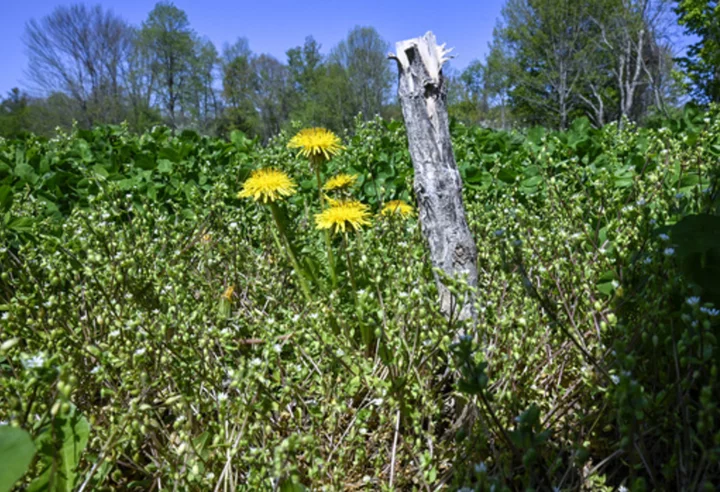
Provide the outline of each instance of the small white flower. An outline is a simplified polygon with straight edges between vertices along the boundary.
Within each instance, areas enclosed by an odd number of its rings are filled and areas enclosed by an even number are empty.
[[[24,367],[28,369],[32,369],[40,367],[44,364],[45,360],[44,355],[40,353],[32,357],[23,361]]]
[[[626,486],[622,485],[618,488],[618,492],[628,492],[628,488]]]
[[[372,404],[376,406],[380,406],[383,404],[384,400],[383,398],[376,398],[372,400],[371,403]]]
[[[282,346],[280,344],[276,344],[274,345],[273,346],[273,350],[278,354],[282,352]]]
[[[663,254],[666,256],[670,256],[674,255],[675,251],[675,249],[671,247],[664,249]]]
[[[89,372],[92,374],[97,374],[101,369],[101,367],[100,366],[96,366]]]
[[[645,199],[643,198],[641,198],[637,200],[636,204],[639,206],[643,206],[647,203]]]
[[[619,376],[615,375],[611,375],[610,378],[612,382],[616,385],[619,384],[620,380]]]
[[[295,323],[296,323],[300,320],[300,316],[299,314],[295,314],[292,318],[292,322]]]
[[[256,367],[261,365],[262,363],[261,359],[257,358],[253,358],[250,362],[250,364],[252,367]]]
[[[267,319],[266,323],[269,325],[273,325],[275,323],[275,319],[272,317],[271,317]]]
[[[227,400],[228,398],[228,394],[224,392],[220,392],[217,396],[218,402],[223,402]]]
[[[228,227],[231,229],[236,229],[237,227],[237,222],[231,222]]]
[[[487,467],[485,463],[483,462],[479,462],[481,463],[475,464],[474,468],[476,473],[484,473],[487,471]]]
[[[712,317],[715,317],[720,315],[720,310],[719,310],[715,308],[702,307],[701,306],[700,311]]]
[[[147,348],[143,347],[138,349],[133,353],[137,356],[141,356],[145,354],[146,353],[146,349]]]
[[[4,321],[8,320],[9,318],[9,314],[8,312],[4,312],[0,318],[1,319]]]
[[[318,317],[318,313],[312,313],[308,316],[312,319],[317,319]]]
[[[668,241],[670,238],[667,234],[663,233],[662,233],[658,235],[659,238],[664,241]]]
[[[336,350],[335,355],[339,358],[343,357],[345,354],[345,352],[341,349],[337,349],[337,352]]]
[[[119,336],[120,335],[120,331],[117,329],[112,331],[108,334],[109,339],[110,338],[114,338]]]
[[[700,297],[696,296],[691,296],[686,299],[686,303],[691,306],[694,306],[700,303]]]

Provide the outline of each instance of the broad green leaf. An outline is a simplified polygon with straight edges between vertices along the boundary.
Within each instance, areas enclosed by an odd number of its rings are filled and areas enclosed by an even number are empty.
[[[15,217],[10,220],[8,224],[8,229],[12,230],[16,232],[30,232],[32,228],[33,223],[33,219],[30,217]]]
[[[42,462],[41,473],[29,486],[28,492],[49,491],[62,491],[69,492],[74,491],[78,477],[77,469],[82,453],[88,442],[90,428],[87,419],[73,407],[66,416],[56,417],[52,425],[53,428],[46,427],[36,440],[38,455]]]
[[[10,490],[17,481],[25,474],[30,464],[35,453],[35,448],[29,434],[22,429],[8,426],[0,426],[0,492],[5,492]]]
[[[173,169],[173,164],[170,160],[164,159],[159,159],[158,162],[157,170],[161,173],[168,174],[172,173]]]
[[[0,213],[3,213],[9,210],[12,204],[13,198],[12,188],[8,185],[0,186]]]

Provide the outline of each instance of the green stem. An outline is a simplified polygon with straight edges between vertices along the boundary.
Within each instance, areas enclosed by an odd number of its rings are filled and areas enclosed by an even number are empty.
[[[351,282],[351,285],[353,289],[353,297],[355,297],[357,292],[357,286],[356,282],[354,269],[352,261],[349,252],[347,236],[347,233],[344,233],[343,238],[343,244],[346,255],[348,265],[348,269]]]
[[[293,266],[297,277],[304,294],[308,302],[312,302],[312,298],[311,291],[307,283],[306,276],[306,272],[301,267],[295,254],[294,249],[288,238],[286,231],[283,224],[280,210],[277,204],[271,202],[270,206],[275,223],[280,234],[285,244],[285,248]]]
[[[334,255],[332,250],[332,246],[330,232],[329,230],[325,230],[325,240],[327,253],[332,286],[333,290],[337,285],[337,277],[335,265]]]
[[[313,165],[316,175],[318,191],[318,195],[321,211],[324,205],[324,198],[322,192],[322,188],[323,184],[321,178],[320,165],[317,161]]]
[[[334,289],[337,285],[337,279],[334,256],[332,249],[330,231],[325,231],[325,242],[328,259],[332,288]],[[321,213],[324,207],[324,198],[322,192],[322,182],[320,170],[322,163],[321,159],[313,159],[311,163],[315,170],[317,182],[319,203]]]

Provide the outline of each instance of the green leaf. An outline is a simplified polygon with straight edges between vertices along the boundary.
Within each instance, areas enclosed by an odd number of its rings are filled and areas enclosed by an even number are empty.
[[[95,173],[96,174],[104,178],[108,178],[109,174],[108,170],[104,166],[100,164],[95,164],[92,168]]]
[[[26,182],[31,184],[35,184],[39,178],[38,177],[34,170],[30,165],[23,163],[16,165],[14,172],[17,177]]]
[[[13,198],[12,188],[8,185],[3,185],[5,186],[0,186],[0,213],[3,213],[9,210],[12,204]]]
[[[30,232],[32,228],[33,219],[29,217],[15,217],[10,220],[8,224],[8,229],[12,230],[16,232]]]
[[[297,483],[290,479],[289,479],[282,482],[279,488],[280,492],[304,492],[307,490],[306,487],[299,483]]]
[[[170,160],[164,159],[159,159],[158,162],[157,170],[161,173],[166,174],[168,174],[172,173],[173,169],[173,164]]]
[[[35,453],[35,448],[29,434],[22,429],[8,426],[0,426],[0,492],[9,491],[13,486],[26,472],[30,464]]]
[[[77,479],[76,469],[80,461],[82,453],[88,442],[90,426],[86,418],[73,407],[66,416],[56,417],[52,424],[52,428],[46,427],[36,440],[39,456],[42,462],[41,473],[28,487],[28,492],[45,491],[63,491],[70,492],[74,490]]]

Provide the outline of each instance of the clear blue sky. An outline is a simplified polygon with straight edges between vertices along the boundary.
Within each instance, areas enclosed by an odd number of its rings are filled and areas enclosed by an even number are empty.
[[[375,27],[384,38],[393,45],[396,41],[419,36],[430,30],[434,31],[439,42],[455,48],[453,52],[458,57],[451,62],[454,68],[464,68],[472,59],[483,57],[505,0],[385,0],[177,0],[174,4],[187,13],[192,28],[200,35],[209,38],[220,50],[224,42],[232,42],[239,37],[246,37],[255,53],[269,53],[284,62],[286,49],[302,44],[307,35],[313,35],[325,54],[356,25]],[[0,98],[13,87],[27,88],[29,84],[24,74],[27,64],[27,58],[22,40],[25,24],[33,18],[39,19],[48,14],[57,6],[78,2],[55,0],[0,0],[2,24],[0,31]],[[99,3],[131,23],[139,26],[154,5],[156,1],[124,0],[100,0],[87,2],[92,5]]]

